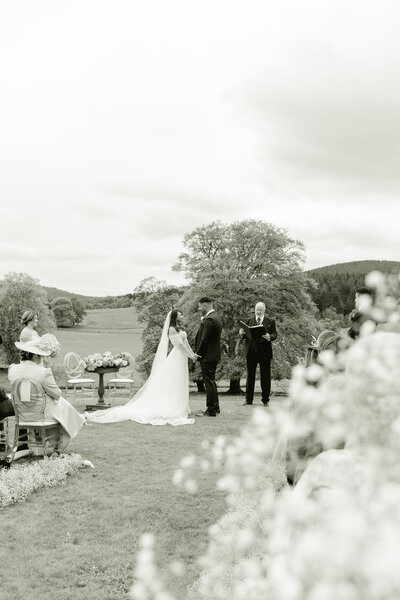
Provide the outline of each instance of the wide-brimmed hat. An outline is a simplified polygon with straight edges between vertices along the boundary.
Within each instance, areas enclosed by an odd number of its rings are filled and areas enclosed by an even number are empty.
[[[31,340],[25,343],[19,342],[20,341],[15,342],[15,346],[20,350],[22,351],[29,352],[29,353],[41,356],[48,356],[52,353],[50,352],[52,351],[44,350],[38,347],[37,342],[38,341]]]

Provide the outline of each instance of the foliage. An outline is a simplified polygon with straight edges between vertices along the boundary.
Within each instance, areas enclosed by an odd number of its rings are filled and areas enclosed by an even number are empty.
[[[252,220],[246,220],[228,225],[218,221],[197,228],[190,233],[185,234],[183,243],[187,251],[180,255],[177,263],[173,268],[179,271],[183,271],[188,279],[193,282],[198,282],[202,280],[205,274],[221,271],[232,271],[233,278],[237,278],[239,274],[247,279],[256,279],[263,277],[270,279],[283,275],[287,275],[299,270],[304,260],[304,246],[302,242],[289,237],[286,230],[262,221]]]
[[[318,273],[332,274],[337,273],[344,274],[348,273],[353,274],[359,274],[364,276],[369,273],[374,272],[380,272],[386,274],[397,274],[400,270],[400,261],[376,260],[363,260],[361,261],[353,261],[316,268],[309,271],[311,275]]]
[[[49,487],[64,484],[67,476],[75,471],[83,465],[82,457],[78,454],[62,454],[49,457],[45,457],[41,460],[21,465],[14,465],[9,469],[4,469],[0,470],[0,509],[17,502],[23,501],[34,491],[42,487]]]
[[[135,363],[138,370],[141,373],[147,378],[150,373],[151,367],[161,335],[164,322],[169,311],[176,306],[183,289],[175,286],[168,285],[165,281],[158,280],[153,277],[148,277],[141,282],[135,290],[135,298],[134,305],[137,311],[139,321],[146,324],[142,333],[143,347],[143,352],[136,358]]]
[[[338,331],[346,327],[347,323],[346,318],[342,314],[338,313],[334,307],[330,307],[323,311],[322,312],[320,317],[318,320],[318,329],[320,332],[324,330],[329,330]]]
[[[82,301],[86,309],[116,308],[127,308],[133,305],[134,295],[129,293],[123,295],[117,296],[93,297],[85,297]]]
[[[85,315],[86,315],[86,311],[81,301],[74,297],[72,297],[71,300],[73,308],[75,315],[75,324],[78,324],[82,322]]]
[[[75,323],[76,316],[71,299],[67,297],[59,297],[52,300],[51,305],[56,321],[57,327],[73,327]]]
[[[309,271],[308,274],[318,285],[309,289],[313,300],[321,313],[331,307],[335,308],[338,313],[344,315],[348,315],[354,307],[354,297],[356,289],[365,285],[365,278],[368,273],[376,270],[386,273],[400,273],[400,261],[358,261],[328,266]]]
[[[46,294],[40,286],[39,281],[24,273],[8,273],[3,280],[0,289],[0,330],[3,340],[3,345],[8,363],[12,363],[18,359],[18,351],[14,344],[19,338],[22,329],[21,320],[22,315],[27,309],[31,309],[38,315],[38,324],[37,329],[40,334],[53,331],[56,326],[54,319],[53,313],[49,305]]]
[[[73,293],[53,287],[42,286],[42,289],[46,292],[49,299],[51,301],[58,297],[69,297],[75,306],[74,301],[78,301],[84,309],[88,310],[90,309],[113,308],[124,308],[132,306],[133,302],[133,294],[130,293],[118,296],[106,296],[102,297],[94,296],[87,296]]]
[[[305,347],[318,327],[313,314],[315,310],[308,293],[309,280],[300,267],[303,260],[303,243],[289,238],[285,230],[261,221],[247,220],[228,225],[217,222],[196,229],[183,237],[187,252],[181,254],[175,270],[183,270],[191,281],[191,285],[184,294],[179,304],[187,315],[190,340],[193,344],[194,333],[198,326],[197,301],[202,295],[210,295],[214,300],[214,306],[221,316],[223,324],[223,356],[217,376],[236,380],[245,373],[245,359],[243,346],[238,339],[239,319],[243,320],[252,315],[257,301],[264,301],[267,308],[267,315],[276,320],[278,335],[278,340],[273,343],[274,357],[272,364],[272,375],[276,380],[290,376],[291,367],[304,356]]]

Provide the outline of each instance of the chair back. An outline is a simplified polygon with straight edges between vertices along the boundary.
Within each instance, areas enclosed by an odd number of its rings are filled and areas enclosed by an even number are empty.
[[[17,421],[43,421],[46,404],[46,395],[42,386],[28,378],[17,379],[12,385],[11,390],[12,400]]]
[[[124,367],[120,367],[117,373],[117,378],[124,379],[133,379],[133,370],[134,360],[132,355],[128,352],[124,352],[124,353],[129,359],[129,363],[128,365]]]
[[[81,357],[77,353],[73,352],[68,352],[64,358],[64,367],[67,378],[72,379],[80,378],[83,373],[85,368],[85,364]]]

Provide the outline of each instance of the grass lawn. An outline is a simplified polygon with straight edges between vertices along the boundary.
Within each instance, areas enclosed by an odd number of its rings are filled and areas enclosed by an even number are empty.
[[[197,418],[194,425],[174,427],[168,426],[156,427],[127,422],[105,425],[95,424],[85,427],[69,449],[92,461],[97,469],[85,468],[68,478],[65,486],[37,490],[25,502],[10,506],[0,513],[1,541],[1,574],[0,599],[52,600],[58,598],[65,600],[113,600],[124,599],[133,579],[133,570],[139,535],[146,532],[156,535],[156,560],[162,576],[169,581],[170,590],[180,599],[186,598],[185,589],[199,576],[200,568],[195,560],[203,553],[207,543],[207,528],[222,516],[226,508],[223,494],[215,489],[217,474],[199,473],[199,492],[193,496],[180,491],[170,481],[181,458],[189,454],[199,454],[201,441],[222,434],[235,437],[254,409],[242,405],[243,397],[221,396],[221,414],[215,418]],[[181,559],[188,566],[185,575],[179,579],[168,570],[168,563]],[[192,411],[203,410],[205,402],[203,394],[191,394]],[[285,399],[272,396],[270,410]],[[257,396],[254,404],[261,402]]]
[[[136,312],[133,307],[116,309],[99,309],[87,311],[83,323],[73,328],[58,328],[55,334],[61,345],[60,354],[54,362],[56,367],[62,365],[65,354],[71,351],[78,353],[81,357],[97,352],[103,353],[107,350],[116,353],[124,351],[129,352],[135,357],[142,352],[142,336],[143,324],[138,323]],[[139,386],[142,376],[134,369],[134,377]],[[105,382],[110,377],[106,375]]]

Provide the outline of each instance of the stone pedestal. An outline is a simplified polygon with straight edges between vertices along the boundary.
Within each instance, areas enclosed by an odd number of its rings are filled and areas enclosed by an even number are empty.
[[[98,398],[98,402],[95,404],[90,404],[86,405],[86,411],[103,410],[109,408],[110,405],[104,401],[104,374],[108,373],[119,372],[119,367],[115,366],[113,367],[100,367],[93,371],[85,371],[91,374],[95,373],[99,375]]]

